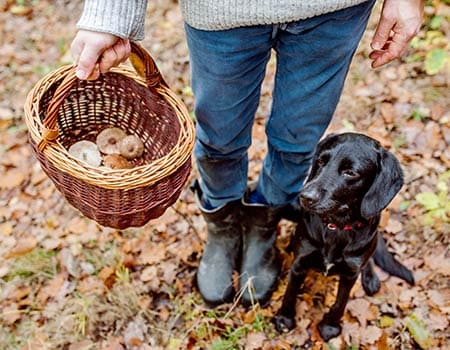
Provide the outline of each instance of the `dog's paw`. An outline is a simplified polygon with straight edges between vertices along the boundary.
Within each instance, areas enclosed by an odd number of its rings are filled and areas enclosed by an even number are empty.
[[[338,324],[330,324],[323,320],[318,324],[318,329],[321,336],[325,341],[327,341],[337,336],[341,333],[341,326]]]
[[[274,319],[275,326],[278,332],[283,333],[284,333],[288,332],[294,328],[295,328],[295,319],[293,318],[282,315],[277,315]]]
[[[363,274],[362,277],[362,285],[365,292],[368,296],[371,296],[378,292],[381,286],[381,282],[376,274],[368,275]]]

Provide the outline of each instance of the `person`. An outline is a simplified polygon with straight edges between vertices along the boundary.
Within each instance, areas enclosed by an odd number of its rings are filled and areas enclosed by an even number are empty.
[[[194,109],[197,120],[194,155],[200,177],[194,186],[196,199],[207,225],[207,240],[197,273],[197,282],[200,293],[207,304],[214,306],[230,301],[234,296],[232,276],[234,270],[239,271],[243,303],[248,305],[255,302],[266,304],[276,284],[280,266],[275,249],[276,229],[284,208],[297,199],[308,170],[313,152],[333,116],[351,61],[368,22],[375,0],[320,0],[302,1],[294,0],[226,1],[204,0],[180,0],[190,58],[191,82],[195,98]],[[147,2],[143,0],[110,1],[104,0],[86,0],[71,48],[79,79],[94,79],[127,59],[130,52],[129,40],[143,40],[144,26]],[[406,50],[411,39],[421,28],[424,0],[384,0],[379,21],[371,43],[372,51],[369,57],[374,69],[400,57]],[[251,132],[266,66],[272,50],[276,52],[276,74],[273,90],[271,111],[266,124],[268,149],[257,182],[247,185],[248,160],[247,151],[251,143]]]

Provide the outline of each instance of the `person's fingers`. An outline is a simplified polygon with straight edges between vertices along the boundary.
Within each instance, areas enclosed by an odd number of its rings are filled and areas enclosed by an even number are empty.
[[[101,73],[106,73],[112,67],[118,64],[119,60],[116,52],[113,48],[109,48],[102,53],[99,63],[99,68]]]
[[[131,50],[130,48],[129,41],[121,39],[115,45],[108,49],[104,51],[100,59],[100,64],[99,68],[101,73],[106,73],[110,68],[118,65],[123,62],[127,59],[129,55]]]
[[[399,28],[401,29],[394,28],[394,34],[391,39],[383,50],[379,51],[374,51],[369,57],[374,60],[371,67],[375,68],[381,66],[401,57],[407,49],[411,39],[415,34],[415,30],[408,28]]]
[[[100,72],[99,63],[96,63],[91,73],[86,79],[89,80],[95,80],[99,78],[100,74]]]
[[[381,66],[397,58],[392,52],[388,51],[384,51],[379,53],[379,55],[375,57],[371,65],[373,69]]]
[[[76,39],[78,38],[75,38],[72,43],[70,48],[73,59],[75,64],[78,64],[79,58],[81,54],[82,50],[84,46],[84,43],[79,40]]]
[[[390,37],[391,31],[395,25],[395,21],[389,17],[387,16],[382,16],[376,30],[371,43],[371,47],[375,50],[379,50],[382,49],[385,44],[386,44]]]
[[[116,52],[119,59],[119,63],[121,63],[125,62],[128,58],[131,52],[131,48],[130,43],[128,39],[121,39],[114,48]]]
[[[77,64],[76,76],[80,79],[86,79],[90,77],[99,58],[102,53],[102,49],[100,46],[92,45],[86,43],[83,48],[79,56]]]

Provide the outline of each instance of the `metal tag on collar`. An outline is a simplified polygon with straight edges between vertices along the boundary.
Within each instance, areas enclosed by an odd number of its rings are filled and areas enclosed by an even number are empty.
[[[336,224],[332,223],[328,223],[327,226],[328,229],[334,231],[338,229],[336,228],[338,228]]]

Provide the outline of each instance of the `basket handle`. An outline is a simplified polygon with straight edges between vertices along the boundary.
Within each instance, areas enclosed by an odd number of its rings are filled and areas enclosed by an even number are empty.
[[[46,146],[57,138],[59,133],[57,124],[58,112],[65,99],[78,79],[76,76],[76,68],[74,64],[67,72],[66,76],[56,90],[48,106],[46,115],[43,121],[42,138],[38,145],[39,152],[43,150]],[[160,86],[168,87],[168,86],[157,67],[155,61],[148,52],[140,45],[134,42],[130,42],[131,50],[129,60],[138,74],[145,79],[147,87],[152,90]]]

